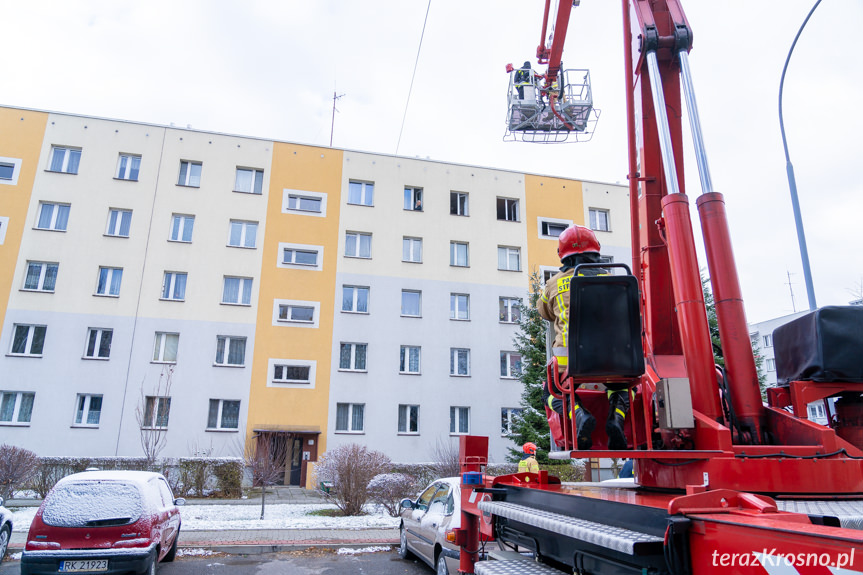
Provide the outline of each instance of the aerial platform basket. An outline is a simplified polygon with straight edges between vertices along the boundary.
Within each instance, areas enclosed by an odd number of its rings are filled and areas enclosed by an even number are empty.
[[[560,72],[558,82],[562,83],[563,88],[543,89],[541,78],[536,78],[531,69],[529,82],[515,83],[515,72],[510,73],[508,98],[507,126],[504,140],[521,141],[539,143],[555,143],[587,141],[591,140],[600,111],[593,107],[589,71],[573,69]]]

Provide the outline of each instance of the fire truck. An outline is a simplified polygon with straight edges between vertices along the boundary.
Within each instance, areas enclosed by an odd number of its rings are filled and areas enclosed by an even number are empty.
[[[780,384],[761,396],[722,194],[713,190],[701,130],[689,62],[693,34],[679,0],[622,0],[624,63],[626,77],[632,253],[632,272],[572,277],[570,288],[568,365],[562,377],[553,358],[548,367],[549,392],[569,406],[578,401],[601,421],[607,414],[606,390],[630,390],[632,401],[626,420],[627,450],[610,450],[601,425],[596,427],[591,451],[578,450],[575,425],[566,409],[558,419],[563,450],[549,454],[554,458],[632,458],[635,485],[620,488],[600,483],[564,484],[546,472],[486,476],[488,438],[477,436],[460,437],[462,522],[449,536],[460,548],[460,573],[481,575],[536,574],[707,574],[711,573],[824,574],[863,573],[863,308],[831,306],[814,311],[774,331],[774,346]],[[512,67],[507,131],[516,140],[550,142],[589,137],[599,115],[593,108],[588,73],[561,70],[562,45],[574,3],[564,0],[556,8],[547,0],[537,62],[549,65],[544,75],[526,68],[516,82]],[[690,218],[690,198],[683,192],[682,114],[685,101],[702,189],[696,203],[715,305],[724,366],[716,365]],[[836,415],[826,427],[807,420],[808,403],[835,400]]]

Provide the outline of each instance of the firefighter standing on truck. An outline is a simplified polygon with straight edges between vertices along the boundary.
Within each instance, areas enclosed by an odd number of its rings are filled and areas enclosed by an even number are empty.
[[[537,448],[535,444],[531,442],[523,444],[523,450],[525,455],[518,465],[518,472],[521,473],[527,472],[537,474],[539,473],[539,466],[535,456]]]
[[[592,231],[584,226],[574,225],[563,231],[559,237],[558,254],[562,264],[560,271],[548,280],[538,303],[538,311],[543,318],[553,323],[555,334],[552,353],[557,358],[560,372],[565,372],[568,362],[568,338],[570,293],[569,289],[575,266],[588,263],[600,263],[600,244]],[[624,426],[624,421],[629,409],[629,397],[626,390],[616,391],[608,390],[609,409],[606,427],[609,450],[621,450],[627,448]],[[589,450],[592,446],[592,433],[596,425],[596,419],[576,400],[570,415],[576,423],[577,450]],[[547,405],[560,415],[563,415],[563,402],[550,394],[546,385],[543,389],[543,395]],[[580,271],[579,275],[600,275],[603,271],[594,267]]]

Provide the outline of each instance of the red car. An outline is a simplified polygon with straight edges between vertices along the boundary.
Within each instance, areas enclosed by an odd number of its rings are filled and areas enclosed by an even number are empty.
[[[157,473],[131,471],[89,471],[68,476],[60,480],[48,494],[33,519],[21,559],[21,575],[33,575],[67,573],[107,574],[124,573],[145,573],[155,575],[158,561],[172,561],[175,557],[181,522],[178,506],[184,504],[184,499],[175,499],[165,478]]]

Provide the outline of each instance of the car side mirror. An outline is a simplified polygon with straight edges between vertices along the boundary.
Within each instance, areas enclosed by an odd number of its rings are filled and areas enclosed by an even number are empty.
[[[176,498],[174,501],[174,505],[178,506],[182,506],[185,505],[186,501],[184,498],[180,497],[181,498]]]
[[[413,509],[414,505],[413,501],[407,498],[401,500],[400,505],[401,509]]]

